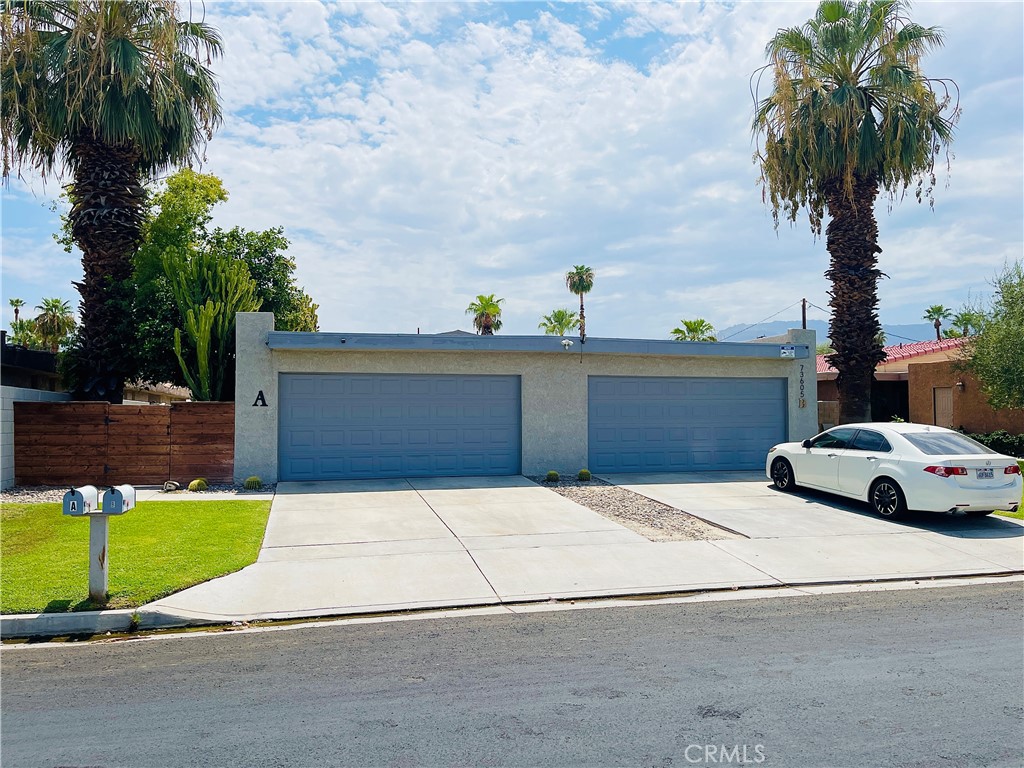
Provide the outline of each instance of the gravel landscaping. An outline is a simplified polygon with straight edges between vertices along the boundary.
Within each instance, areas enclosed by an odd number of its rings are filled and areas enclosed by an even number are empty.
[[[595,478],[585,482],[572,478],[563,478],[556,482],[546,482],[544,477],[530,477],[537,483],[655,542],[736,539],[745,537],[720,528],[682,511],[634,492],[605,482]]]
[[[58,487],[48,486],[18,486],[0,491],[0,503],[32,503],[61,502],[69,487],[63,486]],[[204,494],[213,493],[224,493],[237,494],[240,498],[253,494],[261,494],[274,493],[276,485],[266,484],[257,490],[247,490],[242,485],[224,484],[211,484],[205,492],[191,492],[184,488],[180,490],[166,492],[162,494],[168,498],[187,500],[191,498],[201,498]],[[136,490],[146,488],[149,486],[136,486]],[[102,486],[99,490],[103,492]]]

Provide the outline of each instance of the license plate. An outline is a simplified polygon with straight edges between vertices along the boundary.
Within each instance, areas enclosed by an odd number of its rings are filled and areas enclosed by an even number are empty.
[[[980,468],[976,470],[977,474],[977,479],[993,479],[994,475],[992,468]]]

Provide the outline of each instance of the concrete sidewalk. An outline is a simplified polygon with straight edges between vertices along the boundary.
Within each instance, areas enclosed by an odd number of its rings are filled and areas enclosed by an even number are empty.
[[[241,571],[188,589],[140,608],[143,627],[349,615],[464,606],[489,606],[562,599],[688,592],[749,587],[774,587],[1024,572],[1024,525],[1012,519],[929,516],[900,525],[873,518],[854,507],[820,497],[779,494],[754,473],[710,476],[627,476],[608,478],[624,486],[740,532],[749,539],[655,543],[570,500],[521,477],[412,479],[278,484],[259,560]],[[15,624],[5,617],[4,637]]]

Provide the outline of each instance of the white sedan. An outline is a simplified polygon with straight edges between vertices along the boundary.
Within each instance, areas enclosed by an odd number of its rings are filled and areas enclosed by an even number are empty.
[[[998,453],[958,432],[940,427],[910,423],[865,423],[835,427],[805,441],[779,444],[768,450],[765,472],[779,490],[786,491],[802,486],[867,501],[880,516],[896,518],[908,509],[924,511],[963,511],[970,515],[985,515],[999,509],[1015,511],[1021,503],[1022,477],[1016,459]]]

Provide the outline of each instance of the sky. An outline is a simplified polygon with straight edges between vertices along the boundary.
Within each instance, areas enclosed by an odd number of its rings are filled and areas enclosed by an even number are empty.
[[[191,12],[221,30],[225,55],[215,63],[225,116],[199,170],[221,177],[231,198],[215,209],[214,225],[259,230],[283,225],[298,281],[319,305],[320,329],[335,332],[429,333],[472,328],[466,308],[478,293],[504,297],[502,334],[534,334],[542,316],[557,308],[579,308],[564,286],[564,273],[578,263],[592,266],[597,279],[586,300],[588,336],[665,339],[681,319],[704,318],[717,327],[799,317],[800,298],[811,301],[810,319],[828,319],[827,250],[803,219],[776,228],[762,197],[753,156],[751,75],[765,63],[764,45],[778,29],[802,24],[814,14],[815,2],[561,3],[477,3],[217,2],[192,2]],[[915,323],[932,303],[954,308],[989,297],[994,274],[1024,252],[1024,3],[1012,2],[918,2],[910,9],[915,22],[943,29],[947,44],[922,62],[925,73],[957,82],[962,113],[949,161],[941,157],[933,209],[913,198],[878,200],[881,322]],[[68,254],[52,239],[60,221],[50,208],[62,185],[27,168],[2,191],[2,320],[9,328],[12,296],[32,306],[58,296],[78,307],[79,253]]]

